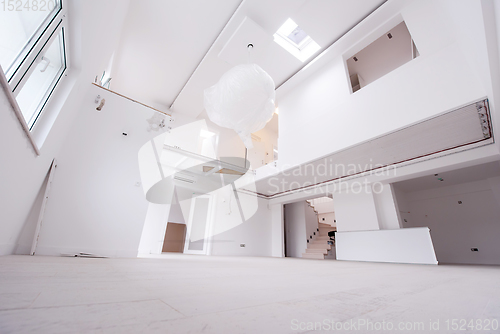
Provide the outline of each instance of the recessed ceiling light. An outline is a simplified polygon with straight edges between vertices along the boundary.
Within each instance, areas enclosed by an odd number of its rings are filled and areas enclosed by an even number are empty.
[[[303,62],[309,58],[320,49],[320,46],[303,30],[291,19],[289,18],[278,30],[273,36],[276,43],[277,43],[290,53]]]

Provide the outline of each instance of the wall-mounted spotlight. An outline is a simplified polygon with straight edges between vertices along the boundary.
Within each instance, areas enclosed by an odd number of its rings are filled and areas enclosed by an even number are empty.
[[[96,110],[100,112],[102,109],[105,103],[105,99],[103,97],[102,99],[100,95],[98,95],[95,100],[94,103],[99,105],[96,108]]]

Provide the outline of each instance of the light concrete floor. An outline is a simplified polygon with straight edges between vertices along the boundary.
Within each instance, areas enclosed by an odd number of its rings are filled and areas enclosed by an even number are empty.
[[[162,258],[104,259],[15,256],[0,257],[0,333],[248,333],[283,333],[312,332],[311,327],[315,321],[317,332],[330,332],[327,325],[339,326],[336,322],[350,330],[333,332],[368,332],[370,321],[374,332],[384,333],[376,327],[393,325],[393,334],[402,323],[407,328],[423,323],[425,327],[422,331],[403,331],[420,333],[455,332],[447,329],[446,320],[458,319],[487,321],[500,318],[500,267],[443,265],[438,266],[367,263],[295,259],[220,257],[209,257],[182,255],[169,255]],[[492,333],[500,330],[481,331],[466,327],[468,333]],[[435,326],[439,320],[439,331],[430,331],[430,320]],[[349,328],[352,320],[356,328]]]

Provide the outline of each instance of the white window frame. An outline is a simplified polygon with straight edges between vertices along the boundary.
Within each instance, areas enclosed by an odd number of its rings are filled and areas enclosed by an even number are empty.
[[[68,51],[66,39],[67,39],[67,13],[64,0],[60,0],[61,7],[57,13],[46,18],[42,25],[32,38],[27,42],[27,46],[23,49],[5,74],[0,65],[0,82],[13,108],[37,155],[41,155],[39,149],[31,133],[36,127],[45,110],[47,105],[65,76],[69,67]],[[62,30],[63,42],[62,43],[65,67],[56,79],[56,84],[46,92],[41,103],[41,108],[36,109],[38,114],[35,123],[30,127],[28,125],[17,102],[16,97],[30,76],[37,66],[37,58],[42,56],[42,51],[50,46],[56,37],[57,39]]]
[[[288,31],[286,32],[283,31],[288,24],[291,28],[293,24],[293,29],[300,28],[296,22],[289,18],[278,30],[273,36],[275,42],[299,60],[303,62],[310,58],[314,54],[322,48],[308,35],[304,39],[301,43],[297,44],[288,37]]]

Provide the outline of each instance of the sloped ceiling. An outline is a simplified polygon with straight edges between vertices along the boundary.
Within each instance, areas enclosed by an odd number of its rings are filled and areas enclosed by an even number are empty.
[[[216,83],[222,74],[235,65],[222,59],[218,55],[246,17],[254,21],[271,37],[286,20],[290,17],[320,45],[321,49],[318,54],[382,4],[384,0],[216,0],[207,1],[199,0],[175,1],[152,0],[131,1],[119,44],[114,55],[111,74],[113,78],[111,89],[165,111],[175,102],[171,111],[195,117],[203,111],[203,90]],[[264,55],[258,59],[258,64],[271,75],[278,86],[305,65],[272,41],[267,48]],[[241,39],[241,47],[245,48],[248,43],[246,39]]]
[[[130,2],[128,14],[123,26],[120,42],[115,51],[111,73],[113,78],[111,82],[111,89],[162,110],[166,110],[226,23],[239,4],[240,0],[182,1],[146,0],[136,1]]]

